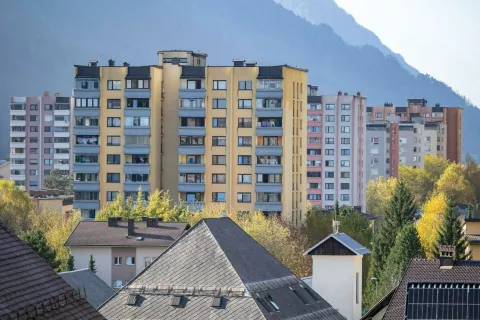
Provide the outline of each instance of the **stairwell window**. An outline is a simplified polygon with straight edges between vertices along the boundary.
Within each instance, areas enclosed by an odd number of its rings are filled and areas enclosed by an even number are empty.
[[[325,109],[326,110],[335,110],[335,105],[333,104],[326,104]]]
[[[240,203],[251,203],[251,194],[252,193],[248,192],[239,193],[241,192],[237,193],[237,202]]]
[[[226,80],[213,80],[213,90],[226,90]]]
[[[145,79],[144,80],[140,79],[136,80],[127,80],[126,88],[129,89],[149,89],[149,80]]]
[[[238,146],[251,146],[252,144],[252,137],[244,136],[240,137],[238,137]]]
[[[215,184],[226,184],[226,174],[212,174],[212,183]]]
[[[226,195],[225,192],[213,192],[212,195],[212,202],[225,202]]]
[[[215,109],[226,109],[226,99],[213,99],[213,103],[212,108]]]
[[[238,89],[241,90],[252,90],[252,81],[238,81]]]
[[[119,80],[108,80],[107,85],[107,89],[110,90],[121,90],[121,81]]]

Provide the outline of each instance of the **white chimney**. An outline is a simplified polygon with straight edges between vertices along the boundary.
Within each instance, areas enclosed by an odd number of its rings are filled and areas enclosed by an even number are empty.
[[[343,315],[347,320],[357,320],[361,318],[362,314],[362,263],[363,255],[370,254],[369,250],[354,240],[344,233],[335,233],[330,235],[305,252],[304,255],[309,255],[313,258],[311,287],[314,290]]]

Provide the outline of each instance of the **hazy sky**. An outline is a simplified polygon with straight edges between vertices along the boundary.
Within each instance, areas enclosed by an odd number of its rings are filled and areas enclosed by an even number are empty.
[[[478,16],[480,12],[480,0],[335,0],[337,4],[353,16],[357,22],[375,33],[385,45],[393,51],[401,54],[408,63],[423,73],[427,73],[445,82],[461,94],[465,96],[480,107],[480,20]]]

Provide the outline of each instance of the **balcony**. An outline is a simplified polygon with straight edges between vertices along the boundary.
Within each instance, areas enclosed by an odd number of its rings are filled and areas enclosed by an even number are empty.
[[[124,92],[124,98],[141,98],[150,99],[151,97],[151,90],[149,89],[125,89]]]
[[[182,136],[205,136],[206,134],[206,128],[204,127],[193,127],[181,126],[179,127],[178,128],[178,134]]]
[[[149,136],[151,135],[151,131],[150,127],[132,126],[128,127],[125,127],[124,130],[124,135],[143,136]]]
[[[100,128],[97,126],[74,126],[73,129],[73,134],[76,135],[99,135],[100,133]]]
[[[182,99],[205,99],[206,95],[206,90],[204,89],[179,89],[179,98]]]
[[[178,172],[181,173],[205,173],[205,164],[179,164],[178,167]]]
[[[100,89],[88,88],[90,89],[75,89],[73,90],[73,94],[75,98],[100,98]]]
[[[25,117],[26,113],[26,110],[10,110],[10,115],[24,115]]]
[[[70,132],[66,131],[67,132],[54,132],[54,137],[70,137],[71,133],[70,135]]]
[[[266,212],[281,212],[282,210],[282,203],[280,202],[256,202],[255,205],[255,210],[258,210]]]
[[[178,185],[178,191],[181,192],[205,192],[205,184],[203,183],[191,183],[179,182]]]
[[[277,99],[282,99],[283,97],[283,89],[281,88],[275,88],[269,89],[261,88],[257,88],[256,91],[256,98],[259,99],[270,99],[268,98]]]
[[[125,108],[124,111],[124,116],[127,117],[139,116],[140,117],[150,117],[151,113],[151,112],[150,108]]]
[[[201,155],[205,154],[205,146],[201,145],[180,145],[178,149],[178,154],[183,155]]]
[[[70,110],[55,110],[54,108],[54,115],[63,116],[69,116],[70,114]]]
[[[68,164],[54,164],[54,169],[63,170],[67,171],[66,170],[70,171],[68,170],[70,170],[70,165]]]
[[[258,183],[258,181],[255,185],[255,192],[262,192],[266,193],[273,192],[278,193],[282,192],[282,184],[280,183]]]
[[[179,110],[179,116],[182,117],[198,117],[203,118],[201,117],[206,117],[206,109],[204,108],[190,108],[180,107]]]
[[[62,160],[63,158],[63,160],[68,159],[70,159],[70,154],[68,153],[55,153],[54,155],[54,159]]]
[[[258,174],[282,174],[283,170],[282,165],[280,164],[256,164],[255,169],[255,173]]]
[[[74,200],[73,203],[73,208],[76,209],[100,209],[100,204],[99,200]]]
[[[57,127],[68,127],[70,126],[70,122],[68,121],[54,121],[54,126]]]
[[[124,164],[124,173],[127,174],[149,174],[150,172],[150,164],[148,163],[141,163],[137,164],[128,163]]]
[[[100,146],[97,144],[76,144],[75,143],[73,152],[75,153],[88,154],[98,154],[100,151]]]
[[[99,169],[100,167],[98,163],[75,163],[73,166],[73,170],[74,172],[91,173],[99,173]]]
[[[11,180],[16,181],[24,181],[25,179],[25,175],[11,175],[10,178]]]
[[[144,182],[135,182],[127,181],[125,182],[124,183],[124,192],[138,192],[138,191],[141,186],[142,192],[150,192],[150,184],[148,181]]]
[[[13,148],[24,148],[26,147],[26,143],[25,141],[23,142],[10,142],[10,147]]]
[[[255,154],[258,156],[279,156],[283,155],[283,147],[281,146],[267,146],[257,145],[255,149]]]
[[[23,159],[27,156],[26,155],[25,153],[12,153],[14,154],[10,154],[10,158],[13,159]]]
[[[24,131],[10,131],[10,137],[26,137],[26,132]]]
[[[283,136],[283,128],[281,127],[268,127],[258,126],[257,124],[256,131],[256,135],[259,136]]]
[[[283,117],[283,110],[280,106],[280,108],[259,108],[257,107],[255,111],[257,117]]]
[[[100,115],[100,108],[74,108],[73,115],[76,116],[80,116],[99,117]]]
[[[100,191],[100,185],[98,181],[74,181],[73,184],[73,190],[76,191]]]
[[[124,145],[124,154],[150,154],[150,145]]]
[[[24,120],[10,120],[10,126],[26,126],[26,121]]]

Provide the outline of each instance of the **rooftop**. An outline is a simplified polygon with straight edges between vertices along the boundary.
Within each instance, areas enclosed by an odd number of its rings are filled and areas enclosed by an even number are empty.
[[[333,240],[337,242],[337,243],[341,245],[351,253],[351,255],[366,255],[372,253],[367,248],[360,244],[345,233],[333,233],[328,236],[306,251],[303,255],[336,255],[340,252],[342,252],[341,256],[342,255],[349,255],[349,253],[345,251],[341,250],[334,253],[330,252],[321,247],[323,244]]]

